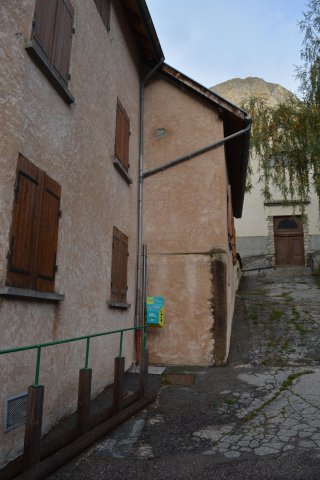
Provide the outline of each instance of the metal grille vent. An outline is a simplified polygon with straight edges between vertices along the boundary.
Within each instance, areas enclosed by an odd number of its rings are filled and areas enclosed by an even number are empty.
[[[5,422],[4,430],[9,431],[17,427],[25,424],[26,415],[27,407],[27,392],[24,392],[17,395],[11,396],[6,399],[5,402],[4,416]]]

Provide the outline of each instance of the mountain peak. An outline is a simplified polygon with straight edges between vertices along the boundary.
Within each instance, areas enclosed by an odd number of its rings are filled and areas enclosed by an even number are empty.
[[[226,99],[236,104],[240,105],[247,99],[252,96],[264,99],[269,105],[273,106],[280,102],[285,100],[289,96],[293,95],[290,91],[278,84],[267,82],[263,79],[258,77],[249,77],[245,78],[234,78],[209,88],[214,92],[220,95]]]

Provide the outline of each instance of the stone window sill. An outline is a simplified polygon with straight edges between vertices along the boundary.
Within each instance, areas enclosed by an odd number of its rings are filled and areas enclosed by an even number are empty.
[[[55,89],[66,102],[69,105],[74,103],[75,99],[67,87],[65,82],[53,68],[48,62],[41,50],[37,47],[36,43],[31,40],[26,44],[26,50],[30,56],[38,66],[51,83]]]
[[[108,301],[107,301],[109,308],[116,308],[127,309],[131,307],[131,304],[124,303],[110,300]]]
[[[115,168],[120,174],[123,178],[128,184],[129,185],[133,183],[132,179],[129,175],[127,171],[123,166],[120,160],[116,157],[114,157],[113,160],[113,164]]]
[[[64,300],[65,296],[64,294],[60,294],[52,292],[45,292],[34,290],[24,289],[15,287],[7,286],[0,286],[0,296],[19,298],[47,301],[55,302],[59,302]]]

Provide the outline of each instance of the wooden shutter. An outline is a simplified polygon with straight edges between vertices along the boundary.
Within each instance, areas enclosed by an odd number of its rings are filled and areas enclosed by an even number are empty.
[[[40,49],[47,59],[50,64],[51,60],[53,43],[54,27],[56,11],[57,4],[58,0],[36,0],[35,10],[33,24],[33,30],[32,32],[33,38]]]
[[[105,26],[108,31],[110,30],[110,0],[94,0],[100,15]]]
[[[58,225],[61,189],[59,185],[42,171],[21,155],[19,155],[15,188],[15,198],[12,223],[10,234],[10,244],[8,256],[7,285],[42,291],[53,291],[56,266],[56,258],[58,235]]]
[[[56,263],[58,236],[58,232],[60,205],[61,187],[56,182],[45,174],[42,196],[41,209],[39,222],[38,253],[36,264],[36,289],[42,291],[54,291],[54,284],[56,269]]]
[[[52,64],[57,73],[61,76],[65,83],[68,83],[68,78],[70,63],[73,28],[74,10],[69,0],[57,0],[58,2],[57,6],[55,26],[53,47],[52,60]]]
[[[115,227],[113,229],[112,263],[111,274],[111,300],[116,301],[122,303],[126,303],[127,293],[127,271],[128,249],[128,237]]]
[[[115,154],[117,158],[121,161],[122,161],[123,153],[123,146],[122,142],[123,134],[123,115],[121,103],[120,104],[119,99],[117,103],[116,118],[116,127],[115,148]]]
[[[10,235],[10,245],[8,257],[8,261],[7,284],[23,288],[29,289],[33,288],[34,278],[34,268],[37,238],[37,227],[40,210],[39,200],[41,193],[43,175],[41,170],[35,166],[21,155],[18,160],[17,171],[17,175],[15,187],[15,198],[12,225]]]
[[[128,170],[129,166],[129,147],[130,125],[130,121],[128,116],[119,99],[117,102],[116,123],[115,153],[116,157],[120,160],[125,169]]]

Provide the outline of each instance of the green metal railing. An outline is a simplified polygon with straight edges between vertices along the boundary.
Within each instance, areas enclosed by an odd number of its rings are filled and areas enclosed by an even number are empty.
[[[35,373],[35,380],[33,386],[39,386],[40,365],[41,359],[41,353],[42,349],[51,346],[74,342],[86,340],[85,365],[85,369],[89,368],[90,339],[115,334],[121,333],[120,334],[119,357],[122,357],[123,345],[123,333],[128,331],[137,330],[143,330],[143,349],[146,350],[147,332],[146,333],[147,328],[145,324],[141,326],[133,327],[99,333],[77,337],[60,340],[32,345],[8,349],[0,350],[0,355],[24,351],[31,350],[37,350],[36,364]]]

